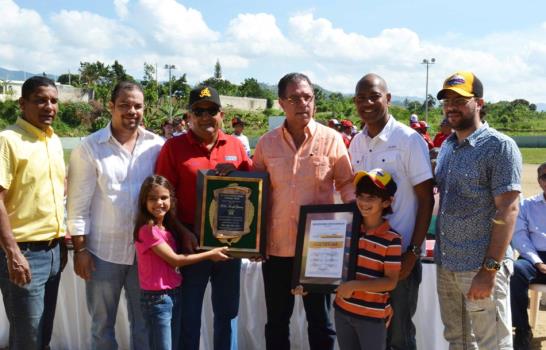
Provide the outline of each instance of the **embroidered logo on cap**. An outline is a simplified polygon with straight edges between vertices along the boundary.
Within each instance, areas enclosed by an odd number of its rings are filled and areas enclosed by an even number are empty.
[[[466,83],[466,82],[463,76],[459,75],[454,75],[446,81],[446,85],[450,86],[461,85]]]
[[[207,97],[211,97],[211,93],[209,89],[207,88],[209,87],[204,87],[206,88],[202,89],[199,95],[200,98]]]

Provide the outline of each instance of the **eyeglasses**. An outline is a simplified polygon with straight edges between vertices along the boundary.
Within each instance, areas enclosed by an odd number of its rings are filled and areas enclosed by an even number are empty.
[[[361,94],[354,96],[354,101],[357,103],[363,103],[368,101],[372,101],[373,102],[377,101],[383,97],[383,95],[378,93],[373,93],[375,94],[367,95]]]
[[[300,103],[306,106],[307,105],[314,99],[314,95],[305,95],[301,96],[293,95],[295,96],[290,96],[286,98],[285,98],[291,105],[295,105]]]
[[[546,173],[543,173],[543,174],[539,176],[539,178],[541,181],[545,181],[546,183]]]
[[[192,112],[195,116],[200,117],[201,117],[206,113],[211,116],[215,116],[219,111],[219,108],[217,107],[210,107],[208,108],[198,108],[192,109]]]
[[[473,97],[468,98],[464,97],[456,97],[458,98],[447,99],[443,99],[442,102],[444,106],[452,105],[453,106],[463,106],[470,102],[473,98]]]

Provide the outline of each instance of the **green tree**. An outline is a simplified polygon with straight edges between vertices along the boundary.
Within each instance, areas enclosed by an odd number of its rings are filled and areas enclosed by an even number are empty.
[[[218,58],[217,60],[214,67],[214,78],[218,79],[222,79],[222,69]]]
[[[58,82],[62,84],[75,86],[79,86],[80,76],[79,74],[75,74],[69,73],[67,74],[62,74],[57,78],[57,82]]]
[[[227,80],[222,79],[218,79],[214,77],[211,77],[204,81],[199,84],[200,85],[204,85],[213,87],[222,95],[234,96],[237,95],[238,91],[238,86],[234,84]]]
[[[91,92],[91,99],[95,99],[96,92],[101,85],[107,84],[111,84],[112,78],[111,70],[109,66],[99,61],[94,63],[88,62],[80,62],[80,72],[81,82],[83,86]],[[103,89],[100,89],[100,99],[104,97]],[[107,102],[103,99],[102,101],[104,105]]]
[[[191,89],[190,85],[187,82],[187,77],[185,73],[180,77],[172,82],[172,88],[173,94],[177,100],[178,100],[184,104],[188,101],[189,97],[189,93]]]
[[[267,96],[258,82],[255,78],[248,78],[243,81],[243,82],[239,87],[239,94],[244,97],[267,98]]]
[[[123,66],[116,59],[111,67],[111,75],[115,83],[122,81],[135,81],[133,77],[126,73],[126,72]]]
[[[157,105],[159,100],[159,91],[158,93],[159,88],[158,84],[155,78],[156,74],[156,70],[154,65],[144,62],[144,75],[142,83],[143,86],[145,103],[148,106]]]

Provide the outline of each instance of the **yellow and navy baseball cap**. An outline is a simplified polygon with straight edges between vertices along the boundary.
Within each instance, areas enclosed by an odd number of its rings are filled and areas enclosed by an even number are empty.
[[[221,107],[220,97],[216,89],[212,87],[208,86],[198,86],[190,91],[189,104],[188,103],[189,110],[195,104],[202,101],[209,101],[215,104],[219,107]]]
[[[354,178],[353,182],[356,188],[361,180],[365,177],[369,178],[377,188],[384,190],[393,197],[396,192],[397,186],[392,177],[390,173],[380,168],[378,168],[368,171],[360,171],[356,172]]]
[[[442,90],[441,89],[438,93],[436,98],[440,100],[444,98],[446,92],[450,90],[455,92],[460,95],[466,97],[476,97],[480,98],[483,97],[483,86],[481,82],[472,72],[466,71],[460,71],[453,74],[447,78],[444,82]]]

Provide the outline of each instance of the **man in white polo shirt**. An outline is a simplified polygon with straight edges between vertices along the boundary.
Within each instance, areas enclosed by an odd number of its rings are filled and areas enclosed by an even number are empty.
[[[433,207],[433,181],[427,146],[421,136],[409,127],[395,120],[388,110],[391,97],[385,81],[379,75],[369,74],[359,80],[356,86],[354,101],[357,111],[365,125],[364,129],[353,138],[349,150],[354,171],[381,168],[391,173],[398,186],[393,205],[393,213],[389,218],[392,228],[402,236],[402,266],[397,287],[391,293],[391,302],[394,312],[388,332],[388,349],[416,350],[415,333],[412,317],[416,310],[419,284],[421,280],[420,248],[425,237],[430,220]]]

